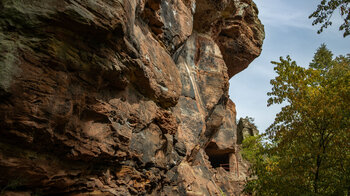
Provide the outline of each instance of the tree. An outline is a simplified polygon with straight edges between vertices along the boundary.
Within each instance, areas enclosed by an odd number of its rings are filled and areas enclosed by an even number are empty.
[[[250,195],[276,195],[275,190],[277,190],[280,185],[279,180],[274,173],[278,170],[277,165],[278,161],[278,157],[269,153],[270,148],[273,146],[269,143],[264,142],[264,135],[259,135],[257,136],[252,136],[245,138],[242,144],[242,157],[246,160],[248,160],[251,165],[250,170],[249,168],[251,174],[245,185],[244,192]]]
[[[314,20],[312,24],[313,25],[321,24],[321,26],[319,30],[318,29],[318,33],[320,33],[326,28],[332,24],[331,18],[332,18],[334,11],[339,10],[341,16],[344,22],[340,25],[339,30],[344,32],[343,36],[345,37],[349,35],[350,35],[350,5],[349,7],[350,0],[321,0],[320,4],[317,7],[316,11],[315,11],[308,17],[310,18],[314,18]]]
[[[252,167],[253,173],[259,177],[248,184],[249,189],[263,195],[350,195],[350,86],[350,55],[333,58],[333,54],[323,44],[316,52],[313,60],[307,68],[300,67],[288,55],[286,59],[281,57],[279,62],[271,62],[277,66],[274,68],[278,75],[271,83],[273,87],[269,95],[268,105],[285,103],[286,104],[277,115],[275,121],[266,131],[269,142],[261,145],[265,148],[258,148],[257,155]]]

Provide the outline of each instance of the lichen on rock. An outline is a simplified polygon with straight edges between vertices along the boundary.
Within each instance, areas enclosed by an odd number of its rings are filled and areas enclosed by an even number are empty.
[[[92,1],[78,0],[64,1],[42,0],[29,1],[8,0],[0,2],[0,177],[1,193],[23,195],[27,194],[107,195],[240,195],[247,170],[247,164],[240,159],[237,132],[235,104],[228,97],[229,79],[248,66],[250,62],[260,54],[264,35],[263,25],[259,21],[256,5],[250,0],[132,0],[128,1],[112,0],[100,0]],[[213,163],[213,157],[222,157],[221,161]],[[21,182],[14,187],[12,182]]]

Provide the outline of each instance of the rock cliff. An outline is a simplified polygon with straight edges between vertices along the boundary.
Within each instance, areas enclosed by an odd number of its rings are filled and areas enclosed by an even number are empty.
[[[237,144],[242,144],[243,140],[250,136],[257,136],[259,133],[259,131],[253,121],[255,120],[248,117],[245,118],[240,118],[238,122],[237,129]]]
[[[264,35],[264,29],[258,18],[258,9],[251,0],[30,0],[0,0],[0,192],[6,195],[138,195],[239,195],[244,183],[247,167],[241,160],[237,146],[237,130],[235,105],[228,97],[229,78],[246,68],[252,60],[260,54]]]

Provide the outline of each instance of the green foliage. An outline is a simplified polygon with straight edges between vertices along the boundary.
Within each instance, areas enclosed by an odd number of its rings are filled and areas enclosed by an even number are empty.
[[[260,151],[261,153],[263,149],[263,146],[261,140],[262,137],[260,136],[249,136],[243,140],[242,147],[242,157],[247,160],[251,163],[255,163],[260,155]]]
[[[313,60],[307,68],[299,67],[288,55],[286,59],[280,57],[280,62],[272,62],[278,75],[271,83],[273,87],[269,95],[268,105],[285,103],[286,104],[277,115],[275,121],[266,131],[266,135],[270,139],[270,143],[264,144],[259,140],[249,139],[243,143],[249,148],[257,151],[253,153],[246,151],[244,156],[253,163],[252,171],[258,178],[250,181],[245,190],[249,192],[254,192],[258,195],[350,195],[350,108],[350,55],[337,57],[333,59],[332,54],[323,44],[316,52]]]
[[[245,187],[244,191],[247,193],[257,195],[275,195],[273,190],[275,190],[274,186],[279,186],[279,180],[274,173],[277,169],[278,157],[270,153],[270,151],[273,147],[273,143],[264,142],[266,139],[264,135],[260,135],[258,136],[252,136],[248,137],[243,141],[242,148],[241,152],[244,159],[248,160],[252,165],[250,168],[251,175]]]
[[[344,32],[343,36],[345,37],[349,35],[350,33],[350,5],[349,7],[350,0],[321,0],[320,4],[317,7],[316,11],[313,12],[309,17],[309,18],[313,18],[314,20],[312,24],[314,25],[321,24],[321,26],[319,30],[318,29],[318,33],[320,33],[326,28],[332,24],[331,18],[332,18],[334,11],[339,10],[341,16],[344,22],[340,25],[339,30]]]

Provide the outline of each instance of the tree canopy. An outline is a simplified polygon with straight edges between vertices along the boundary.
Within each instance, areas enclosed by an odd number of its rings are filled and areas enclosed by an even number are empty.
[[[314,20],[312,24],[314,25],[321,24],[321,26],[319,30],[318,29],[318,33],[320,33],[326,28],[331,25],[332,25],[332,17],[335,11],[339,11],[341,16],[343,20],[343,22],[339,27],[339,31],[344,31],[343,36],[345,37],[349,35],[350,35],[350,5],[349,7],[350,0],[321,0],[320,4],[318,5],[316,10],[309,16],[309,18],[313,18]]]
[[[332,52],[322,45],[315,54],[313,59],[308,68],[298,66],[288,55],[286,59],[281,57],[279,62],[272,62],[276,67],[274,68],[278,75],[271,81],[272,91],[268,93],[269,97],[268,105],[285,103],[285,105],[277,115],[275,121],[267,130],[265,135],[269,142],[265,142],[260,138],[250,138],[242,143],[247,150],[243,151],[253,164],[252,171],[258,178],[253,178],[247,185],[246,190],[262,195],[350,195],[350,84],[350,55],[333,58]],[[253,150],[255,155],[248,153]]]

